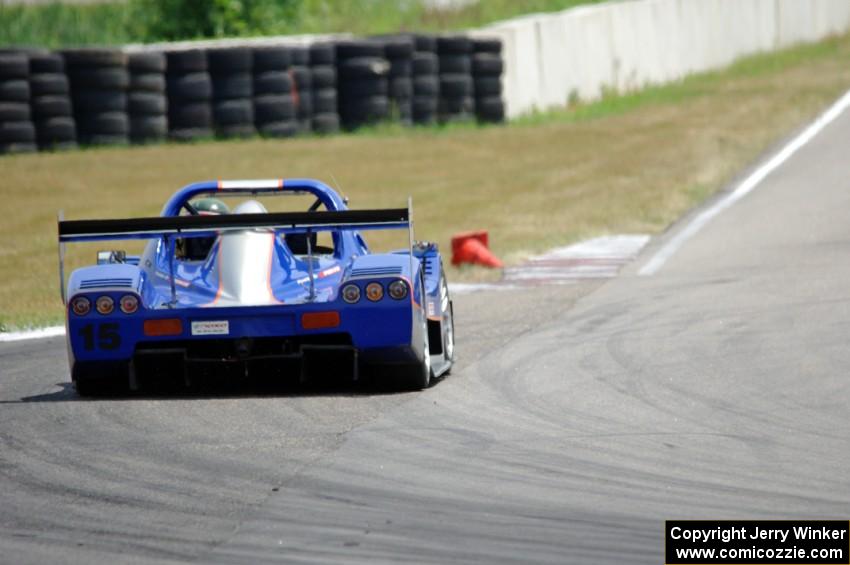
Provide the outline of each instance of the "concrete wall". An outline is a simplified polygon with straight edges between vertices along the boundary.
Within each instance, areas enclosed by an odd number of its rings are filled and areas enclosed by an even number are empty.
[[[850,0],[626,0],[570,9],[559,13],[530,15],[498,23],[469,33],[478,36],[499,37],[503,42],[505,65],[503,90],[509,117],[567,104],[572,96],[587,100],[598,98],[607,87],[622,91],[678,79],[687,74],[722,67],[744,55],[786,47],[798,43],[815,41],[850,29]]]

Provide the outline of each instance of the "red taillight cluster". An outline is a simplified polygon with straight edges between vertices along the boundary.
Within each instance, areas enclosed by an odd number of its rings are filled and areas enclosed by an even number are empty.
[[[88,315],[92,308],[92,304],[90,299],[84,296],[77,296],[70,301],[70,308],[73,313],[78,316],[83,316]],[[115,304],[114,299],[107,295],[101,295],[95,301],[94,308],[100,315],[109,315],[115,310]],[[138,311],[139,307],[139,298],[135,295],[128,294],[121,297],[119,301],[119,309],[126,314],[132,314]]]
[[[399,279],[393,281],[387,285],[386,292],[390,297],[396,300],[401,300],[407,297],[409,292],[408,284],[403,280]],[[373,302],[381,301],[385,294],[384,285],[378,281],[368,283],[365,288],[365,295],[367,299]],[[348,283],[342,289],[341,294],[344,301],[350,304],[357,303],[361,297],[361,291],[359,286],[354,283]]]

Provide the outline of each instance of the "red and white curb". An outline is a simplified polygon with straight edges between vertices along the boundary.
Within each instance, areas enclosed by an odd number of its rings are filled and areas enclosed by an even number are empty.
[[[581,280],[606,279],[615,277],[623,267],[634,259],[651,238],[647,235],[617,235],[596,238],[552,250],[543,255],[532,257],[524,264],[504,269],[502,280],[496,283],[461,283],[449,284],[453,293],[463,294],[488,290],[507,290],[531,286],[539,286],[573,284]]]

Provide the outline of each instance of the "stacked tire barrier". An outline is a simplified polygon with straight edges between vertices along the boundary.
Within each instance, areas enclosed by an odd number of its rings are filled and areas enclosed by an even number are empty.
[[[178,141],[188,141],[212,136],[212,82],[209,75],[206,52],[202,50],[166,51],[166,85],[168,112],[169,138]]]
[[[390,115],[406,125],[412,125],[413,84],[412,77],[412,59],[414,51],[414,45],[413,38],[406,36],[384,38],[384,48],[385,56],[390,65],[388,82],[390,109]]]
[[[291,74],[291,59],[289,47],[281,47],[254,48],[253,57],[254,124],[257,130],[261,135],[269,137],[292,137],[299,131],[293,93],[293,84]]]
[[[159,142],[165,139],[184,141],[213,137],[250,137],[256,135],[284,138],[307,132],[328,134],[394,119],[406,125],[442,123],[475,118],[482,122],[503,122],[506,115],[502,76],[504,69],[501,39],[406,34],[367,39],[350,39],[296,46],[258,42],[251,47],[238,46],[197,49],[167,46],[164,51],[134,48],[127,54],[120,50],[96,48],[70,49],[54,53],[33,49],[0,49],[0,154],[91,145]]]
[[[412,56],[412,63],[411,67],[413,92],[412,109],[412,117],[415,124],[427,125],[436,122],[439,97],[439,60],[436,53],[437,47],[436,37],[424,35],[417,35],[413,37],[415,51]]]
[[[227,138],[232,137],[251,137],[257,133],[254,126],[253,51],[245,47],[235,47],[233,48],[211,49],[207,53],[210,76],[212,81],[213,101],[213,120],[217,135]]]
[[[128,68],[130,75],[128,94],[129,138],[132,143],[149,143],[163,141],[168,133],[167,103],[165,74],[166,68],[166,56],[160,52],[142,52],[128,54]]]
[[[73,115],[69,83],[65,70],[65,64],[62,56],[55,53],[31,53],[29,57],[31,98],[30,103],[38,147],[43,150],[69,149],[77,147],[76,124]]]
[[[293,94],[295,101],[299,133],[308,133],[312,130],[313,100],[312,72],[310,66],[310,50],[306,47],[292,47],[291,51],[292,65],[291,74],[293,82]]]
[[[31,152],[37,150],[35,129],[31,117],[30,103],[29,62],[26,54],[9,52],[0,54],[0,153],[14,153]]]
[[[437,37],[437,50],[439,57],[440,94],[438,108],[438,119],[443,123],[468,120],[473,117],[474,107],[472,69],[472,40],[465,36],[454,35]]]
[[[338,110],[337,79],[336,64],[336,46],[330,43],[318,43],[311,46],[309,51],[311,67],[312,95],[312,112],[311,123],[312,131],[319,134],[331,134],[340,130],[340,120]]]
[[[501,78],[504,68],[501,52],[502,48],[501,40],[496,39],[473,39],[472,73],[474,82],[475,106],[475,113],[478,121],[499,123],[504,121],[505,115]]]
[[[70,84],[70,89],[78,138],[81,143],[89,145],[102,145],[125,144],[129,141],[129,122],[127,112],[127,89],[129,85],[129,74],[127,68],[127,56],[118,50],[92,48],[67,50],[63,52],[66,70]]]
[[[349,130],[366,125],[374,124],[386,120],[389,116],[388,80],[390,64],[384,57],[384,47],[381,42],[373,40],[353,40],[337,43],[337,61],[339,108],[340,117],[343,127]]]

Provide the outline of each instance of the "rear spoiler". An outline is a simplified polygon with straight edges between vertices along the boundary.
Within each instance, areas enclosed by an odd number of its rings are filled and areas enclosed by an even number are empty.
[[[189,237],[206,237],[225,232],[252,229],[267,229],[285,233],[309,233],[321,231],[407,229],[409,234],[409,242],[412,272],[413,243],[412,199],[408,198],[408,208],[385,209],[272,213],[159,217],[99,220],[64,220],[60,210],[58,222],[60,288],[63,304],[65,300],[64,262],[65,244],[75,242],[165,238],[171,249],[171,276],[172,298],[175,302],[174,267],[174,239]],[[308,238],[308,263],[310,270],[311,296],[313,296],[312,251]]]

